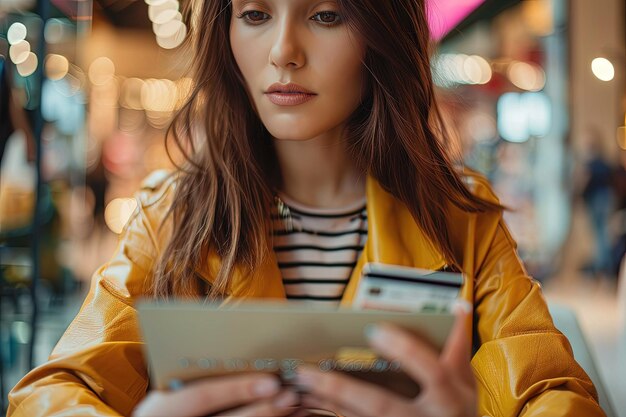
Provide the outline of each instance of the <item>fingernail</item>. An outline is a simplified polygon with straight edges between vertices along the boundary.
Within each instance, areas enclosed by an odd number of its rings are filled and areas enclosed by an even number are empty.
[[[365,335],[367,339],[371,341],[376,340],[380,340],[384,337],[384,333],[378,325],[370,323],[365,325],[363,330]]]
[[[256,394],[260,396],[267,396],[272,395],[278,392],[280,388],[280,384],[277,378],[268,378],[260,381],[256,382],[253,389]]]
[[[297,405],[298,401],[298,397],[295,393],[291,391],[287,391],[277,397],[273,402],[273,406],[280,408],[284,408]]]
[[[471,312],[472,310],[472,306],[470,303],[463,299],[456,299],[453,304],[453,308],[452,308],[455,313],[459,311],[467,314]]]
[[[183,383],[181,380],[177,379],[174,379],[170,380],[168,385],[170,390],[175,391],[180,389],[183,387]]]

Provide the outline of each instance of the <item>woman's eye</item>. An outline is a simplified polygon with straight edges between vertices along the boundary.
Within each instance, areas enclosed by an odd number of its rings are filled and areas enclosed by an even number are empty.
[[[259,23],[269,18],[268,14],[263,12],[257,11],[251,10],[253,11],[246,11],[237,16],[239,18],[243,18],[247,21],[251,23]]]
[[[321,23],[330,26],[335,25],[339,23],[341,19],[339,15],[335,12],[327,11],[322,11],[324,12],[319,12],[314,15],[311,19]]]

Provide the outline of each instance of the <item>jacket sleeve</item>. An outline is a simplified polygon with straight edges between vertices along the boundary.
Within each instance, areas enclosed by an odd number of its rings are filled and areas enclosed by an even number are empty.
[[[589,416],[605,416],[598,404],[595,388],[587,375],[574,359],[569,342],[554,326],[539,284],[528,276],[516,252],[516,246],[500,216],[488,226],[492,236],[475,275],[475,290],[474,295],[476,318],[475,329],[481,344],[473,358],[472,363],[477,381],[481,416]]]
[[[109,416],[130,415],[134,407],[146,393],[148,385],[148,374],[144,358],[136,311],[133,307],[133,298],[144,293],[149,281],[151,268],[155,253],[154,230],[146,215],[140,192],[137,197],[138,205],[121,235],[115,252],[111,260],[96,271],[93,276],[90,290],[78,314],[68,328],[53,351],[48,362],[30,371],[10,392],[8,416],[15,417],[60,416]]]

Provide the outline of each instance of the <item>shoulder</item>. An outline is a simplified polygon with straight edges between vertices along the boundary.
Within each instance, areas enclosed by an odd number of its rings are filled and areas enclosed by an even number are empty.
[[[469,255],[476,261],[485,255],[490,244],[502,224],[503,210],[495,208],[483,211],[467,211],[451,204],[448,213],[448,229],[457,259],[464,260]],[[488,203],[500,204],[500,201],[489,181],[485,176],[467,167],[463,167],[457,171],[461,179],[473,195]]]
[[[161,169],[152,172],[142,180],[139,188],[134,194],[134,198],[136,202],[136,206],[133,213],[126,222],[122,235],[128,238],[134,236],[142,236],[146,235],[152,238],[155,236],[155,232],[159,230],[166,217],[173,200],[175,187],[178,176],[178,171]],[[143,233],[144,229],[149,229],[147,234]],[[159,242],[152,242],[156,245]]]
[[[135,197],[143,208],[147,208],[167,199],[172,195],[176,185],[176,181],[179,176],[179,171],[176,170],[160,169],[152,172],[141,181],[140,189],[138,191],[135,195]]]
[[[459,171],[460,177],[471,192],[478,197],[486,201],[494,203],[499,203],[499,199],[488,179],[482,174],[470,168],[463,166]]]

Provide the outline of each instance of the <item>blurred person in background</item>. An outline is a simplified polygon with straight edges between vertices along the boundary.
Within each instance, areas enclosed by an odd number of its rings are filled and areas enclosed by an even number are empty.
[[[502,217],[503,208],[486,180],[469,169],[456,168],[447,148],[448,137],[439,114],[431,74],[427,13],[423,0],[343,0],[199,1],[189,3],[195,88],[172,125],[171,134],[187,161],[172,173],[157,172],[146,179],[136,198],[139,205],[124,228],[114,257],[94,274],[91,289],[80,311],[46,363],[27,374],[11,391],[9,416],[187,416],[224,414],[246,416],[291,415],[298,406],[327,409],[351,417],[380,416],[544,416],[603,416],[592,381],[574,359],[568,340],[554,326],[538,283],[527,275]],[[442,354],[399,327],[380,325],[370,334],[372,347],[384,357],[402,362],[404,370],[422,387],[419,396],[407,399],[389,390],[334,372],[297,368],[301,396],[268,373],[244,374],[204,379],[172,391],[151,390],[134,303],[138,297],[236,301],[245,298],[325,300],[328,307],[350,306],[364,263],[379,262],[465,273],[462,297],[468,305],[460,311]],[[310,245],[325,234],[326,246],[315,257],[322,271],[317,281],[332,275],[340,284],[305,282],[306,266],[286,280],[292,265],[311,261],[297,245]]]
[[[35,159],[35,142],[25,109],[21,106],[12,89],[10,64],[0,53],[0,231],[17,230],[26,228],[32,221],[32,212],[35,202],[35,169],[32,163]],[[6,236],[0,236],[0,243],[6,243]]]
[[[13,130],[13,124],[11,120],[10,108],[11,97],[8,79],[6,59],[0,55],[0,162],[2,158],[6,144]]]
[[[595,244],[595,250],[591,264],[586,268],[597,278],[613,276],[612,269],[612,240],[609,230],[609,224],[610,218],[614,211],[613,168],[604,156],[603,137],[598,129],[590,128],[588,135],[588,158],[585,165],[586,169],[586,183],[582,191],[582,196],[591,223]]]
[[[620,272],[620,267],[626,253],[626,150],[619,150],[619,163],[614,172],[612,183],[614,187],[615,197],[615,226],[616,235],[611,258],[611,273],[618,278],[624,274]]]
[[[10,76],[9,65],[4,57],[0,54],[0,161],[2,161],[6,146],[12,134],[17,130],[21,130],[26,140],[27,160],[32,163],[35,159],[35,140],[24,109],[19,104],[13,95],[10,80]]]

